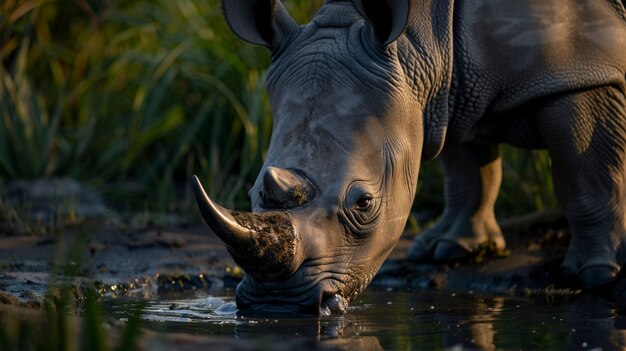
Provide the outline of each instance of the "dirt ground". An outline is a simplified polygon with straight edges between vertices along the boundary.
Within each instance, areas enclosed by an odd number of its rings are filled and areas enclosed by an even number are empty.
[[[79,289],[91,286],[96,287],[104,297],[116,295],[143,293],[150,294],[161,292],[216,287],[225,284],[235,285],[241,274],[220,241],[204,227],[189,228],[129,230],[102,222],[94,222],[81,226],[70,228],[55,236],[21,236],[0,238],[0,288],[5,300],[14,300],[19,304],[37,304],[43,297],[49,287],[62,282],[62,275],[71,275]]]
[[[441,289],[465,292],[471,291],[476,292],[522,296],[539,295],[571,295],[583,293],[578,288],[560,275],[560,267],[566,252],[571,233],[566,220],[558,210],[550,210],[503,220],[499,223],[507,242],[507,249],[504,254],[492,256],[479,256],[469,261],[442,265],[415,264],[404,260],[404,255],[412,242],[406,240],[402,240],[391,258],[387,260],[372,284],[384,286],[405,287],[409,289]],[[621,303],[626,303],[626,280],[622,271],[620,281],[612,286],[606,286],[590,293]]]
[[[0,303],[37,307],[50,287],[61,282],[65,274],[73,276],[78,290],[91,286],[96,287],[104,297],[128,294],[152,295],[165,292],[207,288],[234,287],[243,274],[235,264],[218,238],[205,226],[169,229],[129,229],[100,221],[96,221],[70,228],[54,236],[17,236],[0,238]],[[468,262],[439,265],[410,263],[403,259],[412,239],[408,234],[403,237],[372,283],[373,286],[409,289],[443,289],[455,291],[469,291],[512,295],[565,294],[578,294],[577,290],[560,279],[559,270],[569,239],[569,230],[565,221],[557,211],[536,213],[503,221],[501,225],[506,236],[509,252],[501,257],[480,257]],[[626,301],[626,278],[619,283],[596,292],[616,301]]]
[[[41,320],[43,298],[69,277],[78,297],[89,287],[96,287],[104,299],[127,295],[147,298],[165,296],[169,293],[211,288],[235,287],[244,274],[235,264],[218,238],[204,225],[185,228],[163,229],[131,229],[101,221],[94,221],[63,230],[61,234],[46,236],[0,236],[0,318]],[[406,233],[374,279],[371,286],[401,290],[440,289],[451,291],[527,296],[534,295],[572,295],[582,293],[561,280],[559,270],[570,236],[566,222],[559,212],[541,212],[500,222],[506,237],[509,251],[499,257],[478,257],[468,262],[439,265],[410,263],[404,259],[413,237]],[[139,349],[162,349],[195,350],[199,349],[226,350],[259,349],[259,340],[236,340],[213,336],[155,332],[143,328],[138,340]],[[270,339],[264,341],[274,349],[285,350],[297,349],[304,350],[382,350],[375,338],[338,338],[320,343],[305,339],[295,339],[274,344]],[[615,301],[621,310],[626,302],[626,279],[622,279],[619,283],[596,292],[607,299]],[[108,342],[115,344],[124,327],[123,322],[115,321],[107,327]],[[70,316],[76,335],[80,335],[81,323],[76,316]]]

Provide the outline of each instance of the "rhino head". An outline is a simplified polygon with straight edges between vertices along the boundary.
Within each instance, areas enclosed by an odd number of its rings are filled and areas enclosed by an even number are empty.
[[[409,44],[404,32],[410,12],[410,1],[327,1],[309,25],[299,26],[293,21],[279,0],[225,0],[223,4],[227,20],[235,33],[248,42],[265,46],[271,50],[272,62],[268,73],[267,86],[273,114],[273,133],[265,162],[250,193],[252,213],[232,211],[218,205],[207,196],[196,177],[194,183],[196,198],[203,217],[215,233],[223,240],[234,259],[247,273],[235,292],[238,309],[321,314],[340,313],[364,290],[399,239],[405,225],[415,193],[420,162],[428,148],[433,156],[441,147],[441,142],[424,141],[424,110],[433,110],[431,75],[417,64],[407,70],[405,61],[419,59],[425,53],[402,49]],[[422,75],[416,88],[416,76]]]

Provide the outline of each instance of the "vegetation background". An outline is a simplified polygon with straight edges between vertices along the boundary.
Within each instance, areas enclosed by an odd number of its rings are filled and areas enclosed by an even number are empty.
[[[3,202],[3,188],[14,181],[58,177],[71,177],[103,194],[109,206],[121,214],[148,211],[163,213],[197,213],[188,182],[194,173],[200,176],[211,196],[228,207],[243,209],[249,206],[246,195],[261,166],[271,135],[271,113],[264,87],[270,56],[265,49],[247,44],[234,36],[223,19],[219,0],[2,0],[0,4],[0,224],[8,212]],[[550,159],[545,151],[525,151],[504,147],[504,179],[502,192],[497,204],[497,214],[506,216],[555,206],[550,177]],[[65,293],[45,301],[47,329],[26,323],[16,324],[12,319],[0,320],[0,349],[12,349],[13,341],[23,350],[63,350],[74,338],[65,316],[67,307],[76,300]],[[437,162],[425,162],[422,167],[414,213],[429,213],[426,218],[433,218],[443,207],[443,178]],[[100,308],[92,294],[85,299],[83,349],[106,350]],[[296,22],[306,23],[324,0],[283,0]],[[132,349],[138,322],[138,317],[129,321],[120,350]],[[32,330],[46,330],[43,339]],[[417,215],[410,221],[418,230]]]
[[[226,206],[240,208],[248,206],[246,192],[257,176],[269,142],[271,130],[271,114],[264,88],[266,72],[271,58],[265,49],[247,44],[234,36],[223,19],[219,0],[58,0],[4,0],[0,5],[0,187],[14,180],[54,177],[72,177],[102,193],[112,207],[120,211],[195,212],[188,184],[191,174],[198,174],[205,183],[210,194]],[[505,162],[503,191],[497,206],[499,214],[509,215],[556,205],[551,189],[549,156],[544,151],[521,151],[504,147]],[[416,209],[438,212],[442,206],[442,174],[436,162],[426,162],[421,172]],[[299,23],[305,23],[322,4],[322,0],[304,1],[284,0],[290,12]]]

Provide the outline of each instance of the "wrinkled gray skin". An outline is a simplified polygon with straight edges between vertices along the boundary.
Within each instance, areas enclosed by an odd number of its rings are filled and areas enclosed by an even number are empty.
[[[274,118],[273,133],[266,161],[250,194],[254,213],[283,213],[286,227],[274,230],[271,223],[262,228],[242,224],[240,216],[210,201],[196,178],[195,188],[199,206],[210,227],[223,239],[239,264],[248,272],[236,291],[239,309],[318,313],[340,312],[364,290],[401,235],[413,201],[420,162],[440,155],[445,170],[446,208],[441,220],[431,229],[418,236],[408,255],[412,260],[448,260],[472,255],[480,245],[491,242],[499,249],[506,246],[493,212],[501,177],[499,142],[526,148],[547,148],[552,156],[555,190],[574,232],[563,267],[567,275],[587,289],[612,282],[626,259],[626,168],[626,12],[621,2],[608,0],[485,0],[465,1],[415,0],[327,1],[309,25],[297,26],[278,0],[224,0],[225,15],[234,32],[247,41],[268,47],[273,53],[267,83]],[[288,237],[288,245],[278,239]]]

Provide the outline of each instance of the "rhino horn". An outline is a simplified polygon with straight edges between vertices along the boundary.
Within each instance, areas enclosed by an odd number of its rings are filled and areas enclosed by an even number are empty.
[[[197,204],[203,217],[209,226],[221,240],[229,246],[234,248],[244,246],[242,245],[250,244],[254,235],[254,231],[239,224],[235,219],[231,211],[222,207],[211,200],[204,189],[198,177],[193,175],[193,189]]]
[[[284,209],[289,209],[302,206],[311,201],[315,195],[315,190],[310,182],[300,174],[290,170],[269,166],[266,170],[263,177],[263,184],[261,193],[263,208]]]
[[[277,280],[290,275],[297,269],[302,260],[302,249],[300,240],[295,231],[292,219],[289,214],[283,211],[253,213],[233,211],[223,208],[210,199],[198,178],[194,175],[193,182],[193,189],[200,212],[209,226],[226,245],[233,259],[250,275],[267,280]]]

